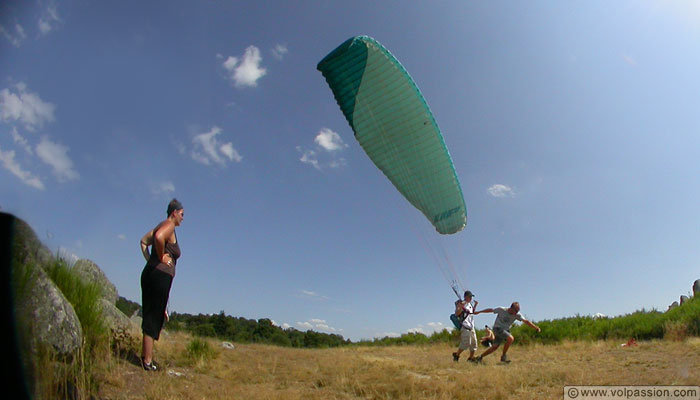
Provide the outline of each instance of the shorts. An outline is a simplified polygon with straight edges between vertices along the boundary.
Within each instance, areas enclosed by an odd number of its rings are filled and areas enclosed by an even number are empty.
[[[500,328],[495,327],[493,331],[494,331],[495,339],[493,343],[495,345],[499,345],[508,339],[511,335],[511,333],[507,330]]]
[[[477,340],[476,333],[473,329],[469,330],[465,328],[461,328],[459,349],[462,350],[477,351]]]

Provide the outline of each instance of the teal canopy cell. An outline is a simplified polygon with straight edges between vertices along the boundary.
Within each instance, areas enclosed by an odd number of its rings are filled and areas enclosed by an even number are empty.
[[[356,36],[344,42],[320,61],[317,67],[328,83],[340,108],[354,132],[355,137],[372,161],[388,178],[400,193],[428,219],[441,234],[451,234],[461,231],[466,225],[467,218],[464,198],[456,172],[442,135],[426,101],[411,77],[395,57],[377,41],[367,36]]]

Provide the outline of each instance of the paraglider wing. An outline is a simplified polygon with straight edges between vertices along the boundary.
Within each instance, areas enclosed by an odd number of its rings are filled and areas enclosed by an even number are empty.
[[[466,208],[460,184],[450,156],[439,128],[425,100],[413,80],[396,58],[377,41],[367,36],[358,36],[347,40],[320,61],[317,68],[323,75],[331,89],[357,140],[375,165],[384,173],[397,189],[411,204],[421,211],[441,234],[453,234],[463,229],[467,223]]]

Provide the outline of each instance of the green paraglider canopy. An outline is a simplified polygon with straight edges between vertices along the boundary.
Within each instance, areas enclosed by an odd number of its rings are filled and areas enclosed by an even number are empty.
[[[323,74],[358,141],[373,162],[411,204],[421,211],[441,234],[451,234],[461,231],[466,225],[466,208],[460,184],[455,169],[441,133],[428,105],[413,80],[394,56],[373,38],[366,36],[356,36],[344,42],[319,62],[317,69]]]

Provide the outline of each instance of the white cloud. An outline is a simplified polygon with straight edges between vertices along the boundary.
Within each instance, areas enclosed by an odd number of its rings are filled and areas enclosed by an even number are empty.
[[[231,142],[223,144],[220,149],[223,154],[228,158],[237,162],[241,162],[242,161],[242,157],[233,146]]]
[[[44,185],[41,180],[30,172],[22,169],[22,168],[15,160],[15,151],[10,151],[4,152],[0,148],[0,162],[2,162],[3,167],[9,171],[18,178],[25,184],[40,190],[44,190]]]
[[[302,327],[300,328],[306,329],[308,330],[313,329],[313,325],[311,323],[307,322],[297,322],[297,326]]]
[[[340,150],[348,146],[344,143],[339,134],[327,128],[322,128],[314,139],[315,143],[325,150],[330,152]]]
[[[266,69],[261,67],[262,58],[260,54],[260,50],[254,46],[249,46],[240,60],[236,57],[230,56],[223,62],[222,66],[229,74],[229,79],[233,82],[235,87],[239,88],[248,86],[253,87],[257,86],[257,81],[267,73]]]
[[[427,335],[429,336],[435,332],[439,332],[446,328],[444,324],[440,322],[429,322],[424,325],[420,324],[416,327],[407,329],[406,333],[411,333],[418,334],[418,333]]]
[[[312,150],[304,150],[299,146],[297,146],[297,151],[302,152],[303,152],[300,161],[303,163],[312,165],[315,168],[319,170],[321,169],[319,162],[316,156],[316,153]]]
[[[346,159],[341,157],[335,160],[333,160],[327,165],[332,168],[339,168],[347,166],[347,161]]]
[[[20,134],[19,133],[16,127],[12,127],[10,133],[13,138],[14,143],[18,145],[27,153],[31,155],[33,154],[32,148],[31,147],[26,139]]]
[[[193,159],[203,164],[208,165],[215,163],[222,167],[226,165],[226,160],[238,162],[241,162],[243,158],[233,146],[231,142],[221,144],[216,137],[222,132],[221,128],[215,126],[208,132],[195,135],[192,141],[194,146],[191,155]]]
[[[285,330],[290,328],[291,326],[290,324],[286,323],[278,324],[275,320],[271,320],[272,325],[280,327]]]
[[[67,155],[69,149],[68,147],[51,141],[44,136],[36,147],[36,154],[42,161],[52,167],[54,173],[60,182],[78,179],[79,175],[74,169],[72,160]]]
[[[327,128],[321,128],[314,138],[316,146],[316,150],[309,149],[305,149],[301,146],[296,147],[297,151],[303,154],[299,160],[303,163],[311,165],[318,170],[328,167],[332,169],[336,169],[347,166],[347,160],[339,155],[338,153],[349,146],[343,141],[339,134]],[[323,162],[319,161],[319,157],[324,158]]]
[[[46,35],[55,29],[57,24],[62,22],[57,12],[56,5],[57,4],[51,3],[44,8],[40,17],[38,24],[39,30],[42,35]]]
[[[285,45],[279,44],[277,44],[271,51],[271,52],[276,59],[281,60],[285,57],[284,56],[288,53],[288,49]]]
[[[47,122],[52,122],[54,119],[54,111],[55,107],[52,103],[45,102],[35,93],[28,92],[25,84],[21,82],[15,85],[16,93],[7,88],[0,91],[0,120],[7,123],[17,121],[22,122],[27,130],[34,131],[41,127]]]
[[[175,192],[175,187],[173,183],[168,181],[167,182],[163,182],[153,185],[151,191],[154,195],[158,195],[163,194],[169,195]]]
[[[126,239],[126,235],[122,234],[118,234],[117,237],[120,240],[125,241]]]
[[[304,322],[297,322],[297,326],[301,327],[304,329],[310,329],[318,331],[330,332],[331,333],[342,332],[342,329],[338,329],[328,325],[327,321],[322,319],[313,318],[309,320]]]
[[[380,339],[386,337],[399,337],[400,335],[399,333],[393,332],[380,332],[375,334],[375,338],[379,338]]]
[[[508,186],[501,184],[495,184],[490,187],[487,190],[490,195],[494,197],[500,198],[511,197],[515,197],[515,193],[514,189]]]
[[[16,47],[20,47],[22,43],[26,38],[26,34],[23,27],[19,24],[17,22],[14,26],[14,32],[11,32],[2,25],[0,25],[0,32],[12,45]]]
[[[304,290],[300,290],[299,295],[299,297],[313,298],[316,299],[329,300],[329,297],[322,295],[312,291]]]

